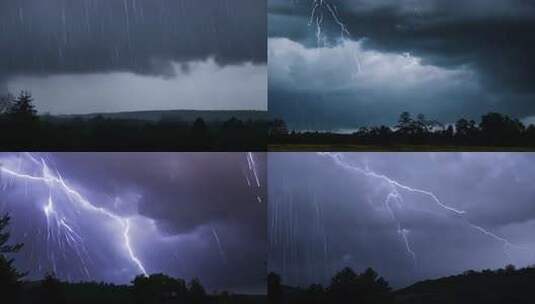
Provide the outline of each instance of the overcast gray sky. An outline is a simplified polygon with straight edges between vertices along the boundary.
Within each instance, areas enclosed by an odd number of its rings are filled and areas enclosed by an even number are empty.
[[[57,114],[141,110],[188,109],[246,109],[267,110],[266,41],[266,4],[264,0],[202,0],[79,0],[75,1],[61,0],[42,1],[36,0],[4,0],[0,4],[0,92],[10,91],[15,94],[21,89],[33,92],[39,111]]]
[[[535,5],[532,1],[516,0],[470,0],[464,1],[424,0],[385,0],[379,1],[357,0],[335,0],[323,1],[338,12],[335,19],[327,7],[315,9],[315,17],[324,15],[318,44],[316,22],[310,22],[314,5],[312,0],[268,0],[268,41],[270,110],[275,115],[286,119],[291,127],[302,129],[339,129],[382,124],[393,125],[402,111],[425,114],[429,117],[447,123],[465,117],[478,120],[481,115],[495,110],[523,119],[528,119],[535,115],[535,91],[532,84],[535,80],[535,60],[532,55],[535,42],[531,30],[535,25]],[[338,21],[342,22],[350,33],[342,35]]]
[[[535,230],[535,191],[532,185],[535,175],[535,156],[528,153],[351,153],[324,155],[313,153],[271,153],[268,160],[269,208],[268,212],[269,256],[269,270],[281,273],[286,284],[306,286],[312,283],[328,283],[333,274],[347,266],[359,272],[371,266],[396,287],[402,287],[419,280],[458,274],[470,269],[479,270],[487,268],[496,269],[511,263],[519,267],[535,264],[535,240],[532,235]],[[396,187],[389,180],[399,183]],[[440,200],[436,202],[430,193]]]

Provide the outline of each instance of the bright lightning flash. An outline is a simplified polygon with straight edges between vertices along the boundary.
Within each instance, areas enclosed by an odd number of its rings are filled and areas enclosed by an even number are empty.
[[[465,216],[466,212],[450,206],[444,203],[432,192],[408,186],[386,176],[372,171],[368,168],[364,168],[356,166],[346,161],[341,153],[320,152],[319,155],[330,158],[339,166],[347,170],[369,177],[381,180],[389,184],[393,188],[385,200],[385,206],[393,219],[397,222],[397,229],[405,246],[407,253],[413,260],[416,266],[416,254],[412,249],[408,237],[410,231],[402,226],[392,209],[391,203],[396,202],[399,207],[403,207],[403,198],[399,191],[402,190],[409,192],[420,194],[426,196],[440,208],[462,219],[469,227],[482,234],[503,244],[505,256],[509,257],[508,250],[512,248],[519,249],[526,249],[513,244],[506,239],[493,233],[478,225],[471,223]]]
[[[309,26],[315,25],[316,29],[316,38],[318,46],[322,46],[325,44],[325,40],[323,36],[323,24],[325,15],[330,16],[333,21],[337,24],[340,29],[340,33],[342,41],[346,36],[350,36],[350,32],[339,16],[338,11],[336,6],[332,4],[327,0],[314,0],[313,5],[310,16],[309,22]]]
[[[130,224],[129,218],[123,217],[113,213],[101,207],[97,207],[75,189],[67,184],[58,172],[54,173],[50,169],[44,159],[38,160],[30,154],[25,154],[31,161],[40,165],[41,169],[41,175],[29,175],[4,166],[0,166],[0,174],[27,182],[45,183],[51,193],[58,190],[64,193],[77,208],[95,213],[108,218],[114,221],[122,232],[122,238],[124,241],[124,248],[129,258],[138,270],[146,276],[148,274],[143,264],[136,255],[131,245]],[[83,265],[84,271],[89,278],[90,276],[86,264],[88,257],[83,238],[77,233],[67,218],[59,213],[56,209],[52,195],[49,195],[47,203],[43,208],[43,211],[47,220],[47,240],[53,240],[57,242],[62,249],[66,244],[74,249]],[[50,255],[54,270],[56,268],[55,264],[54,251]]]

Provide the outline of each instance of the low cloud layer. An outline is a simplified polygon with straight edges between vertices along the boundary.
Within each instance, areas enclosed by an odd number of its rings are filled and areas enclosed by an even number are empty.
[[[535,7],[529,1],[482,1],[472,0],[454,4],[449,1],[328,1],[337,8],[338,17],[352,33],[344,37],[358,43],[363,50],[376,52],[386,56],[408,54],[429,68],[449,71],[468,70],[475,74],[474,81],[481,89],[475,92],[466,90],[464,86],[453,88],[445,94],[437,93],[426,99],[432,104],[440,100],[435,112],[443,111],[443,115],[437,114],[434,118],[447,122],[460,116],[475,118],[489,111],[499,111],[522,118],[535,112],[532,106],[535,93],[531,85],[535,76],[532,72],[535,61],[530,55],[535,45],[529,30],[535,25]],[[342,90],[324,90],[321,95],[314,92],[308,94],[273,85],[270,89],[270,102],[276,110],[276,114],[287,118],[299,128],[306,128],[307,123],[316,128],[335,126],[341,127],[385,123],[378,117],[363,118],[358,112],[369,109],[351,101],[356,99],[373,100],[376,105],[371,107],[381,113],[386,108],[402,104],[408,109],[430,115],[436,114],[416,100],[437,89],[432,85],[422,92],[414,92],[409,89],[398,97],[384,97],[379,101],[374,101],[375,94],[369,94],[369,90],[381,94],[374,86],[350,95]],[[269,28],[270,44],[278,38],[287,38],[307,48],[329,53],[331,48],[340,48],[341,40],[340,28],[327,10],[323,12],[322,45],[318,47],[315,23],[309,24],[313,6],[312,1],[291,1],[273,0],[269,6]],[[309,65],[327,67],[334,71],[342,70],[341,75],[354,63],[349,59],[342,64],[319,58]],[[295,58],[294,62],[288,65],[291,74],[301,74],[303,60]],[[395,64],[387,64],[389,74],[397,74],[401,79],[406,71]],[[287,100],[306,101],[300,114],[295,114],[294,106]],[[318,79],[331,79],[331,73],[319,74]],[[345,117],[340,108],[353,113],[351,117]],[[389,123],[393,123],[392,115],[387,111],[386,115]],[[309,117],[307,122],[298,121],[298,116]],[[385,85],[388,89],[390,78],[384,76]],[[325,112],[332,117],[321,117],[321,112]],[[341,118],[339,123],[333,120],[336,116]]]
[[[228,66],[238,68],[246,64],[262,66],[266,64],[266,10],[264,1],[234,0],[208,1],[186,0],[177,1],[169,0],[142,1],[138,0],[87,0],[79,1],[53,0],[45,2],[37,0],[8,0],[0,2],[0,94],[4,94],[9,87],[13,94],[20,90],[28,90],[24,83],[13,82],[17,79],[30,78],[65,77],[73,85],[79,87],[83,85],[84,78],[99,75],[103,81],[111,80],[103,75],[125,73],[132,77],[169,78],[188,77],[187,64],[209,61],[223,69]],[[33,94],[51,109],[62,103],[70,103],[81,107],[71,106],[57,112],[79,113],[85,111],[84,101],[55,99],[68,92],[63,84],[47,89],[59,92],[51,96],[38,90]],[[192,101],[181,103],[179,99],[164,106],[178,110],[191,105]],[[243,77],[250,76],[244,73],[227,80],[231,87],[243,82]],[[255,107],[266,96],[264,90],[256,97],[246,109]],[[202,108],[210,102],[201,93],[193,99],[202,99],[197,107]],[[210,90],[213,82],[199,84],[198,91]],[[135,87],[139,82],[133,81],[115,84]],[[97,111],[110,111],[116,109],[100,106]],[[219,100],[213,100],[214,109],[221,107]],[[91,102],[105,104],[109,100],[98,100]],[[179,72],[174,68],[177,63],[183,67]],[[147,105],[144,110],[157,109]],[[114,94],[121,94],[120,87]],[[141,102],[133,99],[132,104]],[[98,92],[100,88],[90,88]],[[150,79],[144,86],[151,84]],[[110,87],[103,84],[105,90]]]
[[[161,77],[123,72],[87,74],[72,74],[43,77],[35,76],[25,76],[12,78],[8,84],[10,91],[15,92],[20,88],[28,90],[34,95],[37,110],[42,113],[60,114],[131,111],[144,110],[170,110],[183,109],[206,110],[267,110],[267,74],[265,65],[244,64],[220,66],[212,59],[181,64],[175,63],[170,67],[173,77]]]
[[[444,111],[450,111],[449,119],[453,119],[463,114],[463,108],[475,106],[469,99],[475,95],[483,95],[476,73],[467,67],[461,67],[457,69],[448,69],[424,64],[421,59],[408,54],[384,53],[363,48],[363,43],[348,41],[330,48],[308,48],[287,38],[271,38],[269,45],[269,76],[272,99],[271,104],[274,115],[278,114],[296,118],[305,112],[304,125],[314,105],[312,98],[320,99],[318,107],[325,107],[328,112],[335,112],[342,117],[339,122],[348,126],[360,120],[374,121],[386,124],[396,119],[400,112],[407,110],[424,112],[431,116],[444,115]],[[278,92],[286,92],[290,95],[284,101],[277,98]],[[286,103],[295,104],[294,113],[280,113],[286,110],[290,111],[290,106]],[[338,103],[347,104],[352,112],[348,113]],[[344,110],[349,117],[343,117]]]

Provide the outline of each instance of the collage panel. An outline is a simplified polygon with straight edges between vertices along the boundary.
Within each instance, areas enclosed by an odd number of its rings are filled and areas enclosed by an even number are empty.
[[[429,0],[385,1],[357,0],[268,0],[268,14],[269,110],[275,124],[270,141],[270,149],[276,151],[450,151],[533,151],[535,146],[535,77],[534,40],[529,29],[535,28],[535,3],[531,1],[476,0],[456,1]]]
[[[264,151],[267,141],[267,94],[266,15],[265,1],[235,0],[200,1],[191,0],[1,0],[0,5],[0,151],[156,151]]]
[[[515,0],[0,0],[0,304],[79,304],[102,303],[145,304],[465,304],[532,304],[535,297],[535,193],[531,184],[535,177],[535,39],[535,1]]]
[[[289,153],[270,153],[268,159],[268,236],[269,242],[268,265],[268,293],[275,303],[528,303],[533,299],[532,283],[535,272],[535,242],[532,235],[535,230],[534,190],[531,184],[535,177],[535,155],[531,153]]]
[[[262,153],[0,153],[0,278],[2,303],[239,303],[265,303],[266,245],[266,155]]]

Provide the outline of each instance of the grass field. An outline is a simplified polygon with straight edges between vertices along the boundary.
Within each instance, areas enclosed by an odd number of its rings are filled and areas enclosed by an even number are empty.
[[[535,152],[535,147],[498,147],[476,146],[442,146],[420,145],[397,145],[387,146],[365,145],[332,145],[310,144],[276,144],[268,146],[268,151],[273,152],[355,152]]]

